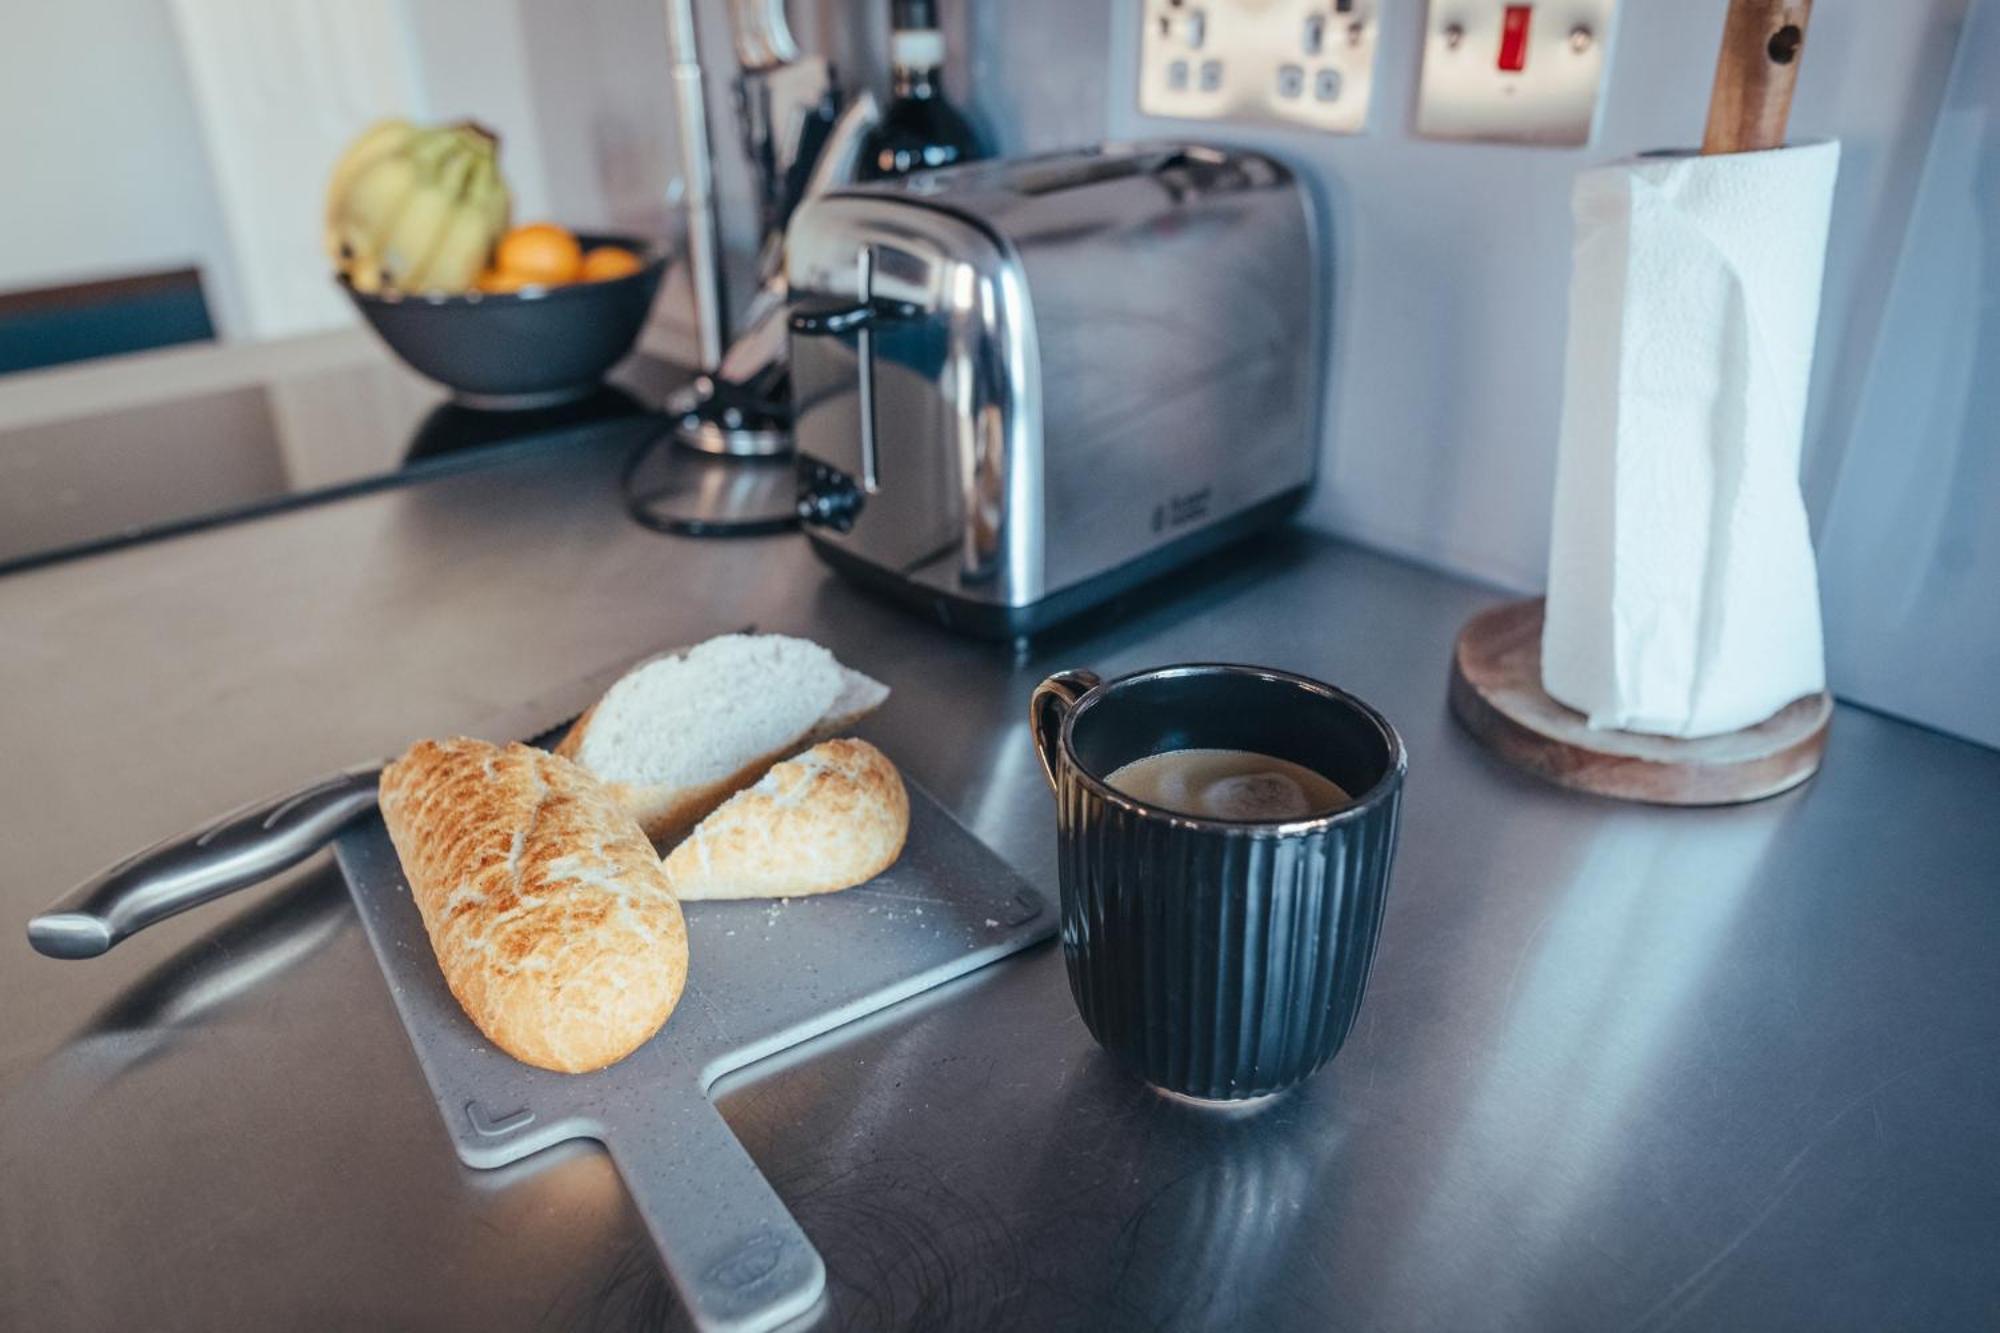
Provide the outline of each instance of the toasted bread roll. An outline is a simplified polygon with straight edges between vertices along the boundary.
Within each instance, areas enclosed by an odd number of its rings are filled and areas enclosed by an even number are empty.
[[[908,796],[896,767],[871,744],[851,738],[824,742],[775,766],[757,783],[726,801],[668,855],[663,865],[674,892],[684,900],[799,896],[831,892],[860,884],[887,869],[899,857],[909,828]]]
[[[380,807],[447,984],[469,1017],[500,1049],[529,1064],[562,1072],[584,1072],[613,1064],[649,1039],[664,1023],[681,996],[689,960],[682,914],[644,834],[599,782],[564,759],[516,743],[505,748],[463,738],[418,743],[383,771]]]

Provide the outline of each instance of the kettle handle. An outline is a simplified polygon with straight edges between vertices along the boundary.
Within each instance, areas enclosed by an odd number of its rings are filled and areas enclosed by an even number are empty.
[[[1100,677],[1088,670],[1074,669],[1054,673],[1038,684],[1031,696],[1029,711],[1031,734],[1046,778],[1052,790],[1058,790],[1056,767],[1062,724],[1082,697],[1101,683]]]

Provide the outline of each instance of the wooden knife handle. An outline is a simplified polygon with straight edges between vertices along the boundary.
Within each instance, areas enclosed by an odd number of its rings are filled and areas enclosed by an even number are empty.
[[[1797,80],[1812,0],[1732,0],[1725,23],[1702,148],[1704,154],[1747,152],[1783,147],[1790,105]]]

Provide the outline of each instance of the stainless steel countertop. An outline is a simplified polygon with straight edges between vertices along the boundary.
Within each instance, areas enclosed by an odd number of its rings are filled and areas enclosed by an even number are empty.
[[[402,484],[424,473],[490,465],[496,452],[559,445],[578,435],[623,430],[635,441],[663,431],[665,417],[657,405],[688,373],[652,355],[629,356],[596,391],[580,399],[525,411],[482,410],[447,400],[445,392],[401,363],[368,330],[357,328],[261,343],[187,345],[0,378],[0,577],[33,566],[354,492]]]
[[[587,446],[0,580],[0,918],[0,1327],[627,1327],[674,1319],[655,1257],[603,1156],[581,1147],[488,1175],[457,1164],[339,882],[325,864],[151,931],[91,964],[32,956],[20,925],[61,888],[129,848],[308,775],[455,727],[602,663],[745,624],[812,635],[896,689],[867,732],[1027,875],[1053,890],[1052,811],[1021,722],[1028,689],[1047,669],[1084,664],[1106,673],[1180,658],[1253,660],[1331,678],[1384,707],[1412,754],[1401,854],[1372,987],[1349,1048],[1309,1086],[1258,1111],[1219,1115],[1164,1101],[1115,1072],[1075,1018],[1056,949],[1040,949],[731,1082],[719,1100],[830,1265],[829,1327],[1847,1328],[1993,1326],[2000,1304],[2000,754],[1843,708],[1824,774],[1797,794],[1712,813],[1631,808],[1564,794],[1493,764],[1446,717],[1445,660],[1456,627],[1489,593],[1304,531],[1282,534],[1021,657],[949,636],[838,583],[794,540],[686,542],[632,527],[615,504],[621,447]]]

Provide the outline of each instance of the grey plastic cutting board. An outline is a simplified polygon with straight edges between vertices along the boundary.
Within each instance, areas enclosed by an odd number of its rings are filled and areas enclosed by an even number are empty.
[[[1056,917],[1044,898],[922,791],[910,786],[911,826],[904,854],[883,877],[843,893],[808,899],[687,904],[691,972],[684,996],[665,1028],[647,1045],[607,1071],[566,1076],[525,1066],[490,1046],[448,992],[382,822],[372,817],[342,836],[335,847],[365,928],[460,1158],[473,1167],[495,1168],[572,1138],[599,1139],[616,1164],[696,1325],[709,1330],[769,1329],[812,1308],[824,1288],[824,1264],[707,1097],[710,1085],[731,1071],[1027,947],[1053,933]]]

